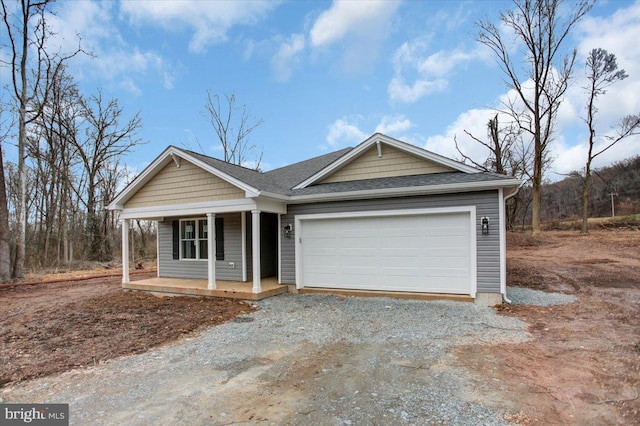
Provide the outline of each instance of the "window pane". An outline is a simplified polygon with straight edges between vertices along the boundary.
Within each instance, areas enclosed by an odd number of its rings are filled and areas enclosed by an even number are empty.
[[[195,239],[195,220],[188,220],[186,221],[182,221],[181,224],[181,238],[184,239]]]
[[[208,249],[207,240],[200,240],[199,243],[200,255],[200,259],[208,259]]]
[[[199,239],[206,239],[208,234],[207,233],[207,220],[199,220],[198,223],[199,227],[198,236]]]
[[[181,242],[182,246],[182,258],[187,259],[195,259],[196,257],[196,252],[195,241],[191,240],[192,241],[183,241]]]

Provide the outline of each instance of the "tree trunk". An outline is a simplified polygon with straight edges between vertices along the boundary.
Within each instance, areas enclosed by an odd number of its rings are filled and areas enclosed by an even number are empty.
[[[19,280],[24,277],[24,272],[26,228],[26,194],[24,154],[25,156],[24,141],[26,137],[26,125],[25,121],[26,113],[26,109],[22,104],[20,108],[18,147],[18,160],[17,183],[19,192],[16,207],[17,224],[15,238],[16,249],[15,262],[13,268],[13,278]]]
[[[588,210],[589,192],[591,180],[590,172],[588,171],[583,179],[582,198],[582,219],[581,232],[585,234],[588,233]]]
[[[3,155],[1,145],[0,147],[0,282],[8,282],[11,278],[11,264],[10,241],[9,213],[4,173]]]

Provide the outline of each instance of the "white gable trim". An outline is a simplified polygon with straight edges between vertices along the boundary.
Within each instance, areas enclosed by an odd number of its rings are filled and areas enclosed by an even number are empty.
[[[231,184],[246,192],[246,197],[256,197],[261,194],[259,190],[225,173],[185,152],[178,148],[170,146],[135,178],[130,184],[125,187],[107,207],[110,210],[120,210],[124,208],[124,204],[138,191],[145,185],[164,167],[172,161],[180,168],[180,158],[190,162],[206,171]]]
[[[406,143],[379,133],[376,133],[370,137],[355,148],[326,167],[313,175],[294,187],[293,189],[302,189],[328,176],[350,162],[375,144],[384,143],[402,151],[447,167],[466,173],[478,173],[480,170],[456,161]]]

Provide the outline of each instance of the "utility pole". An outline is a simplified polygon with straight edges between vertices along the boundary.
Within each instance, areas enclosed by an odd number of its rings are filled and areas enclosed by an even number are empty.
[[[614,196],[618,196],[619,195],[615,192],[613,190],[610,194],[611,200],[611,217],[614,218],[615,218],[615,209],[614,200]]]

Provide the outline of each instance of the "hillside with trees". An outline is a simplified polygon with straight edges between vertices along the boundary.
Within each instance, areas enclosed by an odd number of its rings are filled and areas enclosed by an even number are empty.
[[[612,215],[612,193],[616,217],[640,214],[640,156],[636,156],[592,171],[593,176],[589,191],[589,217],[608,217]],[[543,222],[571,220],[579,220],[581,216],[583,180],[582,175],[576,172],[557,182],[543,184],[542,211]],[[520,205],[511,227],[515,229],[531,224],[531,213],[528,207],[531,194],[531,186],[524,186],[518,194]]]

